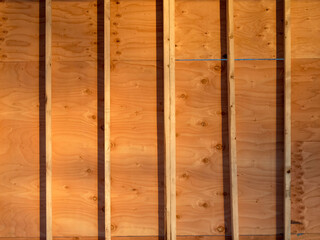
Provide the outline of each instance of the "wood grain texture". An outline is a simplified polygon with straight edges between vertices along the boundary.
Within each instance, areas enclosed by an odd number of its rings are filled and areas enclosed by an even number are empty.
[[[56,1],[52,1],[52,34],[53,84],[52,88],[53,94],[53,121],[52,126],[53,130],[53,236],[94,236],[98,234],[98,214],[103,214],[100,208],[98,212],[98,145],[97,120],[98,116],[97,95],[98,71],[97,67],[98,45],[98,28],[97,1],[85,0],[78,1]]]
[[[111,60],[121,61],[112,63],[111,84],[111,144],[112,208],[111,227],[113,236],[126,235],[149,235],[156,234],[164,230],[158,228],[162,225],[163,217],[158,208],[163,185],[163,180],[159,184],[158,164],[163,164],[163,149],[157,147],[157,142],[163,133],[158,132],[162,129],[157,130],[157,121],[161,120],[157,116],[157,85],[162,79],[157,79],[159,72],[162,77],[162,72],[154,61],[150,62],[135,63],[134,60],[155,60],[162,56],[162,1],[156,0],[131,1],[111,0]],[[162,201],[159,206],[164,206]]]
[[[176,59],[206,59],[211,58],[220,59],[223,54],[226,59],[226,33],[225,10],[226,12],[225,4],[226,0],[203,0],[199,1],[189,0],[176,0],[176,22],[175,26],[176,40]]]
[[[316,142],[320,141],[320,93],[320,60],[316,59],[293,59],[292,64],[292,130],[293,128],[292,137],[292,142],[305,141]]]
[[[0,36],[0,62],[19,61],[39,61],[39,21],[40,23],[39,14],[39,1],[10,0],[0,1],[0,29],[1,27]]]
[[[291,131],[291,87],[292,83],[291,78],[291,70],[292,72],[291,64],[292,60],[291,53],[291,0],[285,0],[284,3],[284,211],[284,240],[291,240]]]
[[[226,1],[224,0],[220,1],[216,0],[212,1],[205,0],[201,1],[183,0],[176,0],[176,55],[178,59],[206,59],[211,58],[215,59],[226,58],[226,17],[225,13]],[[283,57],[283,41],[279,39],[283,37],[283,28],[278,25],[283,19],[283,7],[280,1],[274,0],[246,1],[248,0],[234,0],[234,7],[235,29],[235,58],[270,58]]]
[[[293,222],[292,227],[292,232],[313,233],[318,233],[320,228],[318,219],[319,213],[319,170],[318,172],[320,160],[318,152],[320,140],[320,108],[319,104],[320,100],[319,96],[320,88],[319,80],[320,70],[319,71],[320,61],[316,59],[294,59],[292,63],[292,145],[292,218]]]
[[[38,63],[5,63],[1,62],[0,66],[0,171],[0,237],[39,237],[39,130],[39,92],[38,88],[39,68]]]
[[[227,0],[227,13],[226,11],[227,19],[227,58],[228,56],[227,64],[228,98],[228,124],[229,158],[230,184],[230,195],[231,220],[231,224],[232,240],[239,240],[239,221],[238,198],[238,182],[237,159],[236,138],[237,140],[236,125],[236,112],[235,89],[235,61],[234,38],[234,4],[233,0]]]
[[[176,119],[177,151],[177,235],[219,235],[230,234],[230,198],[228,156],[228,136],[227,113],[227,93],[226,66],[225,62],[176,62]]]
[[[320,58],[320,13],[319,15],[320,2],[316,0],[291,0],[292,32],[292,58]]]
[[[318,233],[320,228],[319,218],[320,210],[320,190],[319,186],[320,176],[319,172],[320,162],[320,156],[319,152],[320,142],[293,142],[292,167],[292,231],[295,233],[299,232],[302,233]]]
[[[110,151],[110,122],[110,104],[111,96],[110,85],[111,76],[110,69],[110,0],[105,0],[104,3],[104,115],[104,163],[104,180],[105,184],[104,189],[104,204],[105,208],[104,223],[104,228],[105,240],[111,240],[111,172],[110,168],[111,164]],[[98,84],[98,88],[100,87]]]
[[[162,0],[113,0],[111,4],[112,42],[111,54],[113,59],[111,85],[111,108],[112,230],[113,238],[121,240],[146,239],[158,239],[157,235],[162,233],[163,183],[159,166],[163,166],[163,152],[161,126],[163,122],[162,81]],[[104,214],[98,207],[97,122],[97,59],[98,43],[97,0],[53,1],[53,144],[53,197],[53,230],[55,239],[67,236],[71,239],[96,239],[98,231],[98,214]],[[38,90],[39,70],[39,1],[5,0],[0,2],[0,189],[0,240],[15,237],[39,237],[39,122]],[[176,67],[177,135],[177,239],[225,239],[224,234],[230,235],[229,176],[228,160],[226,81],[221,75],[225,75],[226,66],[218,62],[179,62]],[[240,239],[282,239],[272,235],[283,231],[283,140],[283,87],[281,62],[237,62],[236,71],[237,113],[239,178],[240,230],[241,234],[269,234],[273,236],[240,236]],[[292,55],[296,58],[293,62],[292,128],[293,154],[293,208],[292,219],[303,224],[291,224],[295,233],[314,233],[291,235],[294,240],[320,240],[319,231],[319,153],[320,131],[319,100],[319,60],[313,58],[319,58],[318,0],[292,0]],[[212,0],[176,0],[176,58],[221,58],[225,53],[225,19],[220,13],[225,11],[225,1]],[[249,57],[259,58],[281,56],[275,21],[279,8],[276,0],[235,0],[236,38],[236,58]],[[214,235],[220,236],[178,236],[187,234]]]
[[[237,132],[237,143],[239,198],[240,234],[268,234],[281,233],[283,230],[283,117],[283,69],[281,65],[277,66],[276,61],[241,61],[236,63],[236,71]]]
[[[52,52],[54,61],[88,61],[90,60],[95,61],[97,57],[97,0],[81,0],[77,1],[62,1],[52,1]]]
[[[163,3],[163,75],[164,97],[164,121],[165,161],[165,211],[165,235],[167,240],[176,240],[176,123],[175,92],[175,14],[175,0],[164,0]]]
[[[93,62],[57,62],[53,61],[52,92],[52,130],[53,152],[53,174],[52,178],[53,184],[53,236],[93,236],[97,235],[98,227],[97,223],[98,219],[97,198],[97,155],[98,151],[97,146],[97,65]]]
[[[247,0],[234,0],[235,42],[235,58],[275,58],[279,55],[282,55],[281,51],[283,50],[282,41],[278,43],[277,40],[277,31],[279,35],[282,31],[277,26],[277,20],[280,24],[283,19],[283,13],[280,1],[276,0],[261,0],[257,1]],[[277,11],[280,11],[281,18],[278,19],[277,15]]]
[[[311,234],[305,233],[307,234],[293,234],[291,239],[294,240],[316,240],[320,238],[320,233],[314,233],[316,234],[309,233]]]
[[[46,183],[45,187],[46,191],[46,196],[45,200],[46,206],[46,240],[52,240],[52,0],[46,0],[45,3],[45,141],[46,145],[45,149],[46,167]]]
[[[157,143],[157,133],[161,137],[163,133],[157,131],[157,81],[162,81],[162,78],[157,80],[157,71],[160,71],[162,77],[162,69],[157,69],[156,62],[150,61],[139,62],[133,61],[123,62],[112,62],[111,69],[111,157],[111,198],[112,204],[111,208],[112,232],[113,236],[135,236],[158,235],[158,191],[163,186],[158,184],[158,164],[164,164],[163,159],[163,152],[158,152]],[[162,67],[162,62],[158,64]]]
[[[156,60],[159,55],[162,55],[162,29],[163,31],[162,23],[162,1],[158,0],[132,0],[128,1],[124,0],[111,0],[111,60]]]

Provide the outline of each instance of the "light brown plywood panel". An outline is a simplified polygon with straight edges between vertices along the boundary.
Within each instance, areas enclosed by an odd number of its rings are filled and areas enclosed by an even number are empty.
[[[283,45],[282,47],[283,40],[277,39],[277,32],[279,33],[278,38],[282,37],[281,33],[283,28],[281,20],[283,20],[283,10],[282,3],[277,0],[234,0],[235,34],[235,58],[276,58],[283,54]]]
[[[162,0],[111,0],[111,60],[156,60],[157,58],[162,56],[162,23]]]
[[[53,62],[52,68],[53,72],[52,81],[52,108],[53,174],[52,178],[53,184],[53,236],[93,236],[97,235],[98,227],[97,177],[97,155],[98,151],[97,146],[97,67],[95,63],[91,62]]]
[[[296,234],[292,235],[292,240],[315,240],[320,239],[320,234],[318,233],[312,234],[311,232],[310,234],[306,233],[307,234]]]
[[[320,1],[316,0],[292,0],[291,6],[292,30],[292,58],[320,58],[320,16],[319,11],[320,5]]]
[[[98,22],[97,1],[85,0],[78,1],[52,1],[52,35],[53,81],[53,124],[53,236],[95,236],[98,232],[98,215],[104,215],[101,209],[98,214],[98,147],[97,120],[98,116],[97,101],[97,62],[97,38]]]
[[[240,234],[274,234],[283,232],[283,73],[282,62],[272,61],[240,61],[236,63],[236,77],[237,129],[238,178],[239,186],[239,214]]]
[[[164,225],[160,222],[164,219],[158,219],[158,210],[160,218],[163,213],[163,205],[164,197],[162,188],[164,176],[158,172],[158,168],[164,167],[163,144],[163,98],[156,94],[162,94],[163,88],[157,92],[157,84],[163,84],[162,70],[162,61],[157,68],[156,62],[152,61],[136,62],[138,61],[129,61],[127,62],[112,62],[111,71],[111,176],[111,204],[112,235],[117,236],[135,236],[158,235],[158,225]],[[161,209],[158,209],[158,201],[161,201]],[[160,109],[157,108],[157,101],[161,101],[159,104]]]
[[[84,61],[91,60],[95,61],[97,57],[97,0],[88,0],[66,1],[54,0],[52,3],[52,55],[54,61]]]
[[[292,167],[292,224],[292,231],[295,233],[318,233],[320,228],[319,220],[320,210],[320,191],[319,186],[320,176],[319,172],[320,164],[320,156],[319,151],[320,145],[320,141],[318,142],[293,142]]]
[[[292,156],[292,219],[294,223],[292,227],[293,232],[312,233],[316,233],[320,231],[319,218],[319,213],[320,209],[319,202],[319,171],[320,157],[318,151],[320,144],[320,108],[319,103],[320,83],[319,79],[320,71],[320,61],[317,59],[294,59],[292,63],[292,143],[293,147]]]
[[[226,17],[225,0],[200,0],[196,1],[192,0],[176,0],[176,18],[175,23],[176,41],[176,59],[208,59],[212,58],[215,59],[226,58]]]
[[[216,61],[212,62],[176,62],[176,119],[177,151],[177,231],[178,235],[219,235],[230,234],[230,229],[225,230],[225,223],[228,227],[230,223],[229,186],[228,151],[227,98],[226,66],[225,62]]]
[[[320,60],[316,59],[294,59],[292,62],[292,130],[292,142],[301,141],[320,141]]]
[[[0,61],[39,61],[39,24],[40,20],[39,15],[39,1],[37,0],[32,1],[18,0],[5,0],[7,1],[0,1]]]
[[[0,237],[39,237],[39,232],[39,159],[39,67],[38,63],[0,63],[0,165]]]

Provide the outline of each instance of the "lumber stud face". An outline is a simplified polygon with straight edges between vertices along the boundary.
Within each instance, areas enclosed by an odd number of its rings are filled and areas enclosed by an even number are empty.
[[[228,0],[227,3],[227,53],[228,57],[227,64],[228,95],[228,120],[229,142],[229,160],[230,176],[231,208],[231,220],[232,240],[239,240],[238,205],[238,192],[237,173],[236,138],[236,125],[235,92],[235,68],[234,45],[234,30],[233,7],[233,0]]]
[[[175,4],[175,0],[163,0],[163,21],[164,37],[163,35],[164,43],[164,91],[164,108],[165,140],[165,177],[166,197],[165,201],[166,205],[165,215],[166,221],[166,230],[165,232],[167,240],[176,240],[176,145],[175,140],[176,136],[175,131],[175,40],[174,33],[175,29],[174,26]]]
[[[110,99],[111,101],[110,92],[110,32],[110,0],[104,0],[104,107],[105,105],[104,114],[104,132],[105,154],[105,197],[104,202],[105,200],[105,240],[111,240],[111,181],[110,158]]]
[[[45,125],[46,133],[45,139],[46,141],[46,240],[52,240],[52,119],[52,85],[51,62],[52,56],[51,52],[52,42],[52,0],[45,0],[45,90],[46,94],[45,107],[45,111],[46,127]]]
[[[290,14],[291,10],[291,0],[284,0],[284,50],[284,240],[291,240],[291,18]]]

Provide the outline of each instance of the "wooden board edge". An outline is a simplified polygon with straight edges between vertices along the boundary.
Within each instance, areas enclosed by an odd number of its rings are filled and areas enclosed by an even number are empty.
[[[231,222],[232,240],[239,240],[238,203],[238,194],[237,173],[236,138],[236,128],[235,95],[235,64],[234,41],[234,33],[233,0],[228,0],[227,3],[227,54],[228,58],[227,63],[228,94],[228,120],[229,142],[229,160],[230,178],[231,208]]]
[[[45,90],[46,94],[45,111],[46,111],[45,115],[46,147],[46,240],[52,240],[52,61],[51,63],[52,55],[52,1],[50,0],[45,0],[45,62]]]
[[[105,108],[104,115],[104,124],[105,128],[104,132],[105,154],[105,240],[111,240],[111,185],[110,152],[110,99],[111,101],[110,92],[110,32],[110,0],[104,0],[104,104]]]
[[[164,44],[163,48],[164,54],[164,110],[165,138],[165,176],[166,200],[165,198],[166,206],[165,215],[166,219],[165,230],[167,240],[176,240],[176,144],[175,137],[176,139],[175,128],[175,29],[174,25],[175,7],[175,0],[163,0],[163,32]]]
[[[284,0],[284,42],[285,46],[284,47],[285,51],[284,56],[284,69],[285,67],[284,76],[284,126],[284,240],[291,240],[291,18],[290,14],[291,6],[291,0]]]

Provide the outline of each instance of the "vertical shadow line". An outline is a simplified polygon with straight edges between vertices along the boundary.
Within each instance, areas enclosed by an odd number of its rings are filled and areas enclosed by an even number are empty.
[[[284,167],[284,85],[284,60],[277,60],[276,63],[276,160],[276,200],[276,232],[277,238],[282,239],[284,231],[283,233],[284,224],[283,220],[284,212],[284,175],[283,177]],[[276,58],[284,58],[284,0],[276,0]]]
[[[164,186],[165,178],[165,152],[164,148],[165,144],[164,131],[164,90],[163,67],[163,0],[156,0],[156,76],[157,98],[156,96],[157,106],[157,158],[158,180],[158,240],[164,240],[165,236],[165,190]]]
[[[230,239],[231,229],[230,192],[229,155],[229,147],[228,124],[228,101],[227,78],[227,61],[221,61],[221,77],[220,81],[221,85],[221,127],[222,131],[221,132],[223,149],[222,153],[223,169],[223,185],[224,207],[224,221],[225,235],[225,239]],[[220,0],[220,38],[221,54],[220,59],[227,59],[227,21],[226,10],[227,12],[226,4],[226,0]]]
[[[97,168],[98,176],[98,240],[105,240],[105,177],[105,149],[104,126],[104,110],[105,106],[104,99],[104,39],[104,0],[97,0],[97,106],[97,129],[98,161],[98,170]]]
[[[46,47],[45,32],[45,0],[39,0],[39,74],[39,109],[39,188],[40,192],[39,195],[40,205],[39,209],[40,225],[40,240],[46,240],[46,106],[46,100],[45,65],[45,51]]]

